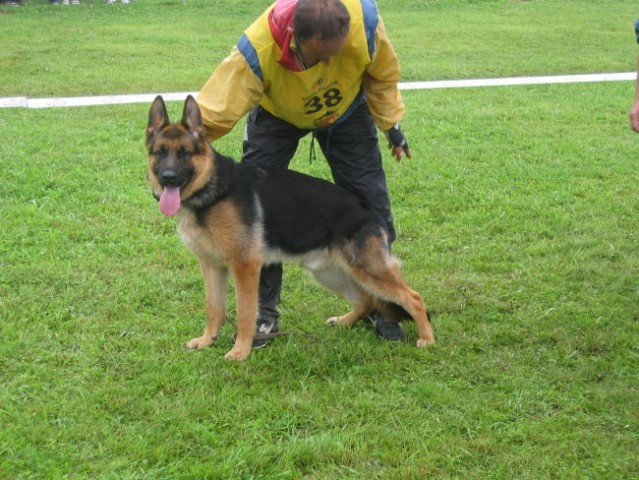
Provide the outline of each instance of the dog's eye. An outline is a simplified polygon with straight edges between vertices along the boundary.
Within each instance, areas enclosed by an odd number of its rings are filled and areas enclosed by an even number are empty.
[[[190,151],[186,148],[183,146],[182,146],[178,149],[177,153],[180,158],[186,158],[191,155]]]
[[[162,145],[158,147],[157,147],[154,153],[154,155],[159,156],[166,156],[168,149],[166,146]]]

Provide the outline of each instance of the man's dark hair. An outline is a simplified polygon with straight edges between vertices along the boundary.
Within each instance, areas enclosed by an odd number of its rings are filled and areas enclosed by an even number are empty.
[[[294,12],[293,21],[293,26],[297,42],[302,43],[316,36],[321,40],[329,40],[343,37],[348,33],[350,22],[350,16],[348,10],[341,0],[299,0]]]

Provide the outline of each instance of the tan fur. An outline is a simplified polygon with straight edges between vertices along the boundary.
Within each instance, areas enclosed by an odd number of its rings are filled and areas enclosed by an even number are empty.
[[[225,355],[225,359],[244,360],[249,356],[254,337],[258,310],[258,291],[260,271],[263,264],[283,261],[288,258],[285,253],[265,245],[263,227],[258,219],[252,225],[244,221],[238,205],[232,198],[222,197],[197,215],[194,209],[182,206],[178,214],[178,230],[185,245],[198,257],[205,285],[207,321],[203,335],[187,342],[188,349],[201,349],[211,345],[219,333],[226,313],[227,285],[229,272],[234,279],[237,299],[237,322],[238,334],[233,348]],[[353,309],[344,315],[329,318],[326,323],[348,325],[368,315],[375,309],[389,309],[388,302],[401,306],[416,320],[419,336],[417,343],[418,348],[434,343],[434,336],[421,296],[407,286],[399,271],[399,263],[388,251],[386,235],[380,226],[380,231],[367,237],[363,246],[354,240],[342,244],[299,254],[294,258],[310,271],[322,285],[343,295],[352,303]],[[180,201],[185,202],[209,184],[216,175],[213,150],[203,137],[200,116],[195,102],[190,96],[185,105],[184,116],[181,124],[169,124],[163,101],[159,96],[151,108],[147,132],[148,162],[148,180],[158,199],[164,191],[156,172],[156,152],[163,148],[165,161],[174,164],[178,163],[181,149],[190,151],[189,160],[194,172],[186,184],[180,186]]]
[[[184,242],[198,257],[205,283],[207,314],[207,324],[203,336],[193,339],[187,343],[187,347],[199,349],[209,346],[217,336],[224,319],[227,289],[227,278],[229,270],[235,282],[237,301],[238,337],[232,350],[225,355],[227,359],[243,360],[249,355],[255,332],[255,320],[257,316],[257,301],[260,270],[263,262],[260,250],[260,242],[252,227],[241,222],[235,205],[229,201],[222,201],[212,207],[208,213],[204,225],[200,225],[192,212],[185,210],[180,215],[178,230]]]

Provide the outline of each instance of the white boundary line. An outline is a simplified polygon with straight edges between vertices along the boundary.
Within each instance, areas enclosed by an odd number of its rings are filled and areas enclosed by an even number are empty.
[[[575,75],[545,76],[535,77],[509,77],[503,78],[413,82],[404,82],[399,84],[400,90],[457,88],[528,85],[578,83],[636,80],[637,72],[627,72],[625,73],[614,73]],[[8,97],[0,98],[0,108],[28,108],[32,109],[45,108],[109,105],[116,104],[151,103],[157,94],[138,94],[136,95],[118,95],[75,97],[39,98],[17,97]],[[195,96],[197,92],[184,92],[180,93],[167,93],[161,94],[166,101],[180,101],[190,94]]]
[[[0,108],[5,108],[18,107],[35,109],[44,108],[66,107],[93,106],[119,104],[144,103],[151,103],[157,94],[137,94],[135,95],[118,95],[75,97],[36,98],[20,97],[10,97],[0,98]],[[188,94],[195,95],[196,92],[186,92],[182,93],[161,93],[165,101],[172,101],[183,100]]]
[[[611,73],[579,75],[543,76],[537,77],[515,77],[484,79],[455,80],[443,81],[419,82],[410,82],[400,84],[400,88],[405,90],[418,89],[457,88],[477,87],[500,86],[530,85],[575,83],[604,82],[634,80],[637,78],[637,72],[628,72],[624,73]]]

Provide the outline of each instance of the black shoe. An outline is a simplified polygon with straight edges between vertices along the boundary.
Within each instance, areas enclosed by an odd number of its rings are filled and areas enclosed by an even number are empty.
[[[378,336],[386,340],[393,341],[403,341],[405,337],[404,331],[399,323],[386,318],[379,312],[375,311],[365,318],[366,323],[374,327]]]
[[[269,338],[260,338],[260,336],[268,336],[279,331],[278,327],[278,323],[277,319],[264,319],[258,317],[257,321],[256,336],[253,342],[252,347],[254,349],[265,347],[271,339]]]
[[[257,349],[265,347],[272,338],[271,335],[279,332],[277,319],[265,320],[259,317],[257,320],[256,332],[256,336],[253,341],[252,345],[252,349]],[[232,338],[234,342],[237,338],[237,334],[233,334]]]

